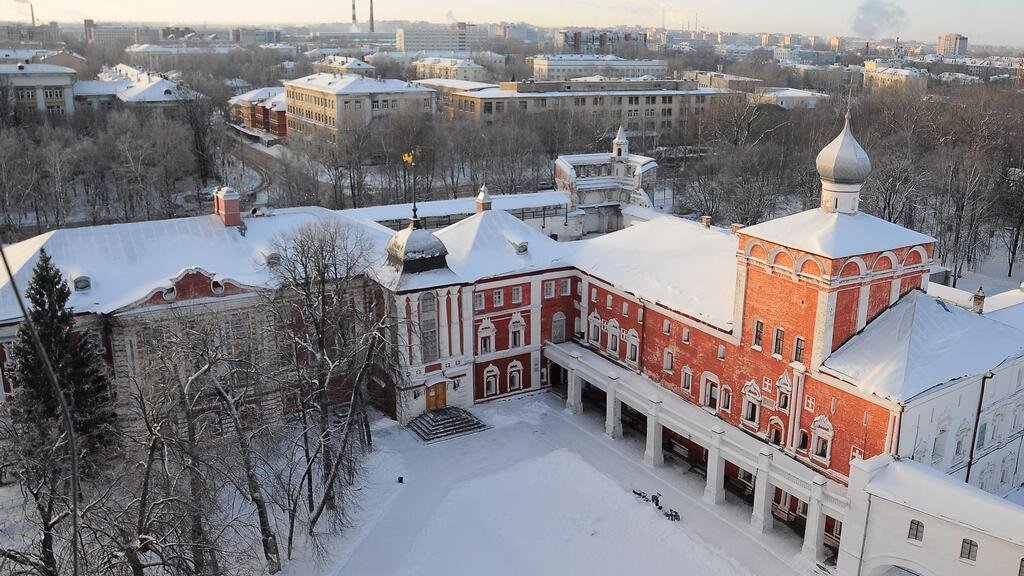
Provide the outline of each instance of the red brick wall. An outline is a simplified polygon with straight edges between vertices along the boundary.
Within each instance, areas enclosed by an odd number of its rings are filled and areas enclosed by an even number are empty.
[[[805,381],[800,424],[802,430],[811,438],[811,426],[816,416],[823,415],[828,418],[835,432],[831,449],[830,468],[843,475],[849,475],[849,462],[854,446],[862,451],[865,459],[885,452],[886,432],[888,427],[889,411],[884,407],[808,377]],[[806,410],[806,397],[813,398],[814,410]],[[807,456],[807,451],[799,451],[800,455]]]
[[[567,275],[554,280],[554,296],[550,298],[544,297],[544,282],[542,282],[539,297],[541,301],[541,314],[540,318],[541,324],[540,330],[542,343],[551,339],[552,321],[555,314],[559,312],[565,315],[565,336],[566,340],[572,339],[575,322],[578,312],[574,304],[577,298],[577,290],[580,283],[580,279]],[[564,279],[570,280],[570,290],[568,295],[562,295],[561,284]]]
[[[518,393],[508,389],[508,368],[511,363],[517,361],[521,363],[522,391],[528,390],[532,385],[532,378],[530,354],[525,353],[507,357],[475,362],[474,366],[475,384],[474,397],[477,402],[484,401],[511,393]],[[498,370],[497,394],[490,396],[485,395],[485,377],[489,366],[495,366]]]
[[[245,292],[233,282],[225,281],[221,283],[223,288],[220,293],[215,293],[212,284],[212,278],[201,271],[194,270],[185,273],[174,284],[175,298],[170,301],[164,298],[164,290],[159,290],[147,299],[143,306],[157,305],[194,299],[229,296]]]

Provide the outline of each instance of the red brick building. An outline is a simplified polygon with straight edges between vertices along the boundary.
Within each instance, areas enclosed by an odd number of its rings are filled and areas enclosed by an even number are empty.
[[[278,138],[283,138],[287,136],[287,114],[284,87],[268,87],[254,90],[229,99],[229,112],[232,123],[254,132],[263,132]]]

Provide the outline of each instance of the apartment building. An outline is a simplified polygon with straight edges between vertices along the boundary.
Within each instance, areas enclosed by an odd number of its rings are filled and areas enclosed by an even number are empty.
[[[640,77],[644,76],[663,77],[667,74],[667,63],[663,60],[628,60],[612,55],[574,54],[561,54],[559,55],[539,55],[532,58],[533,76],[534,80],[562,80],[597,75],[622,78]]]
[[[938,36],[938,53],[945,55],[958,56],[967,55],[968,51],[968,37],[954,33],[951,33]]]
[[[617,48],[628,45],[635,46],[646,46],[649,38],[647,32],[622,32],[615,30],[589,29],[564,29],[558,31],[554,36],[554,44],[557,51],[568,53],[599,53],[604,54],[613,53]]]
[[[267,139],[287,137],[287,124],[285,87],[264,87],[247,92],[229,99],[229,114],[232,124],[243,128],[245,133]]]
[[[86,19],[84,22],[84,37],[86,44],[100,46],[119,46],[124,47],[129,45],[135,43],[134,29],[128,26],[119,24],[105,24],[97,25],[93,19]]]
[[[587,116],[611,129],[621,124],[632,135],[656,135],[675,141],[684,139],[695,132],[701,117],[717,99],[746,98],[742,93],[727,89],[695,87],[692,83],[672,80],[627,80],[589,79],[581,81],[561,82],[502,82],[499,87],[453,93],[448,101],[452,115],[475,118],[488,123],[518,114],[538,114],[566,112]]]
[[[19,63],[17,64],[0,64],[0,84],[8,88],[8,96],[13,102],[16,113],[23,114],[33,112],[45,113],[51,115],[61,115],[73,113],[75,108],[72,88],[76,73],[73,69],[49,64],[31,63]]]
[[[317,72],[336,74],[353,74],[368,77],[373,77],[376,73],[375,67],[357,58],[339,55],[327,55],[313,63],[313,69]]]
[[[429,57],[415,61],[413,65],[417,79],[426,79],[439,78],[461,80],[475,82],[483,82],[489,79],[489,74],[487,69],[471,60],[455,58],[445,58]]]
[[[869,60],[864,63],[863,83],[864,91],[891,89],[906,90],[923,96],[927,92],[928,74],[914,68],[901,68],[899,63],[877,60]]]
[[[752,92],[764,84],[762,80],[758,79],[717,72],[705,71],[687,71],[682,74],[682,80],[694,82],[698,87],[717,88],[742,91],[743,92]]]
[[[125,53],[131,63],[148,69],[164,71],[176,68],[184,62],[197,59],[226,56],[241,49],[236,45],[214,45],[198,46],[176,45],[142,44],[134,44],[125,48]]]
[[[396,47],[398,51],[440,50],[445,51],[463,51],[482,46],[486,43],[488,36],[487,28],[463,22],[456,22],[445,26],[420,26],[404,27],[396,29]]]
[[[396,79],[373,79],[357,75],[337,75],[320,72],[308,76],[284,82],[287,117],[287,130],[290,135],[309,136],[320,134],[332,140],[348,125],[367,125],[376,119],[401,111],[415,111],[430,112],[434,110],[435,92],[428,88]]]

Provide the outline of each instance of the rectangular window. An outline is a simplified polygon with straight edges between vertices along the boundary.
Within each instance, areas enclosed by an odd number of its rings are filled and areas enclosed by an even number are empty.
[[[627,345],[627,360],[631,363],[636,363],[638,359],[638,347],[636,343],[628,340]]]
[[[628,316],[629,312],[629,307],[628,302],[623,302],[621,308],[621,314],[625,316]]]
[[[597,292],[596,288],[591,288],[591,301],[596,303],[597,299]]]
[[[720,360],[724,360],[726,356],[726,349],[724,345],[719,345],[718,347],[717,358]]]
[[[690,392],[692,388],[692,373],[688,370],[684,370],[682,378],[682,389],[688,392]]]
[[[673,354],[671,350],[665,350],[663,360],[663,369],[666,371],[671,371],[673,368]]]
[[[671,328],[670,320],[666,319],[664,320],[663,321],[663,325],[662,329],[664,334],[670,334]]]
[[[761,348],[763,339],[763,322],[759,320],[755,320],[754,326],[753,341],[753,346],[759,349]]]
[[[784,348],[784,330],[781,328],[776,328],[774,334],[773,350],[773,354],[780,356],[782,356]]]
[[[473,298],[474,302],[474,310],[484,310],[484,295],[481,293],[475,293]]]
[[[554,297],[555,290],[554,289],[554,281],[544,281],[544,298],[549,299]]]
[[[795,339],[794,354],[794,358],[793,358],[795,362],[803,363],[804,359],[805,346],[805,342],[802,338],[798,337]]]
[[[511,331],[510,338],[510,348],[516,348],[522,346],[522,328],[516,328]]]
[[[522,288],[519,286],[513,286],[511,289],[511,300],[513,304],[518,304],[522,302]]]
[[[560,282],[560,296],[569,296],[571,293],[571,283],[570,279],[561,279]]]
[[[610,295],[606,295],[606,308],[612,308],[613,304],[613,296],[609,294]]]
[[[805,409],[809,412],[814,412],[815,408],[815,399],[811,396],[807,396],[805,399]]]
[[[482,354],[490,353],[492,349],[491,342],[491,336],[480,336],[479,352]]]
[[[504,294],[503,289],[493,290],[492,297],[492,303],[494,307],[499,307],[503,306],[504,302]]]
[[[960,558],[965,560],[976,561],[978,550],[978,543],[969,539],[963,539],[962,544]]]
[[[682,331],[682,340],[685,344],[690,342],[690,330],[688,327],[684,327]]]

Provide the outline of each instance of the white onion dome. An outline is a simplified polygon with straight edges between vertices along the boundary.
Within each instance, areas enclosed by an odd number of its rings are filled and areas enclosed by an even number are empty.
[[[864,184],[871,171],[871,163],[867,154],[855,138],[851,130],[849,113],[847,113],[844,127],[841,133],[818,154],[816,161],[816,167],[822,181],[837,184]]]

